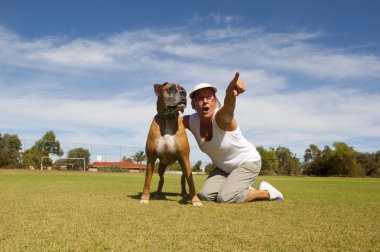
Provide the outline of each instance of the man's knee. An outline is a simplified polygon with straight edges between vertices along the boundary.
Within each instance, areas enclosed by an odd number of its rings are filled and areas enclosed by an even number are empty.
[[[235,195],[228,194],[224,194],[221,192],[217,195],[216,202],[221,203],[234,203],[234,201],[235,201],[233,196]]]
[[[244,197],[242,193],[238,192],[232,193],[227,193],[219,192],[219,193],[216,199],[216,202],[221,203],[240,203],[244,202],[243,196]]]
[[[210,192],[208,192],[204,190],[200,190],[198,193],[198,196],[200,200],[207,201],[214,201],[216,197],[216,193]]]

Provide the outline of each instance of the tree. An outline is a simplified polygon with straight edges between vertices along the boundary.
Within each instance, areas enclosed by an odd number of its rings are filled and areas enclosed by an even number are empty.
[[[91,156],[88,150],[81,147],[77,147],[79,148],[76,148],[69,150],[67,155],[69,159],[70,158],[84,158],[85,160],[85,167],[87,166],[90,160],[90,156]],[[73,160],[73,168],[75,169],[79,169],[79,170],[83,169],[83,164],[81,160]]]
[[[322,153],[322,152],[316,145],[312,144],[311,144],[308,146],[310,147],[305,150],[304,158],[304,162],[309,163],[307,162],[312,162],[321,157]]]
[[[38,150],[43,156],[49,156],[50,154],[60,156],[62,156],[64,153],[60,146],[60,143],[56,138],[54,131],[47,131],[41,139],[36,142],[32,148],[34,148]]]
[[[179,162],[175,162],[172,164],[167,166],[167,170],[174,171],[182,171],[182,168]],[[158,172],[158,169],[157,170]]]
[[[132,157],[134,161],[134,162],[139,163],[141,164],[143,160],[144,161],[146,160],[146,156],[144,151],[138,151],[140,152],[136,152]]]
[[[272,175],[276,174],[277,170],[278,170],[279,164],[276,154],[276,151],[272,148],[271,148],[268,150],[261,146],[258,146],[257,149],[260,154],[262,163],[260,174],[263,175]]]
[[[305,152],[305,162],[304,164],[305,168],[304,172],[306,175],[329,176],[362,176],[367,168],[364,168],[364,166],[371,170],[374,167],[371,159],[369,155],[364,154],[360,154],[353,149],[353,148],[342,142],[335,142],[333,145],[334,149],[331,149],[327,144],[322,152],[314,145],[310,145],[308,149]]]
[[[323,165],[322,152],[316,145],[310,143],[309,148],[308,147],[305,151],[304,157],[303,172],[306,175],[318,175],[320,167]]]
[[[362,153],[358,152],[356,155],[358,164],[363,172],[364,175],[369,176],[376,176],[380,167],[379,164],[379,158],[376,157],[376,155],[380,155],[380,152],[374,153]]]
[[[122,162],[126,162],[133,163],[133,159],[131,157],[123,156],[122,158]]]
[[[326,176],[330,175],[334,167],[333,159],[334,155],[334,151],[327,145],[326,144],[322,152],[322,158],[321,165],[318,170],[317,174],[320,176]]]
[[[299,159],[294,155],[291,159],[288,165],[289,166],[288,170],[291,172],[287,175],[300,175],[301,173],[301,164]]]
[[[375,166],[372,171],[371,169],[370,176],[376,177],[380,177],[380,151],[377,151],[374,155],[375,162]]]
[[[192,167],[192,171],[197,172],[201,171],[201,168],[200,170],[202,163],[202,161],[201,160],[197,161],[197,163]]]
[[[23,153],[22,157],[23,161],[23,165],[27,167],[31,166],[36,167],[40,166],[40,164],[42,156],[35,148],[30,148]]]
[[[63,155],[63,151],[60,146],[60,143],[56,138],[54,131],[49,131],[44,134],[42,138],[36,141],[34,145],[24,153],[23,158],[23,162],[25,166],[39,166],[41,161],[42,157],[52,155],[62,156]],[[50,159],[48,160],[44,160],[44,162],[48,165],[52,165],[52,161]]]
[[[276,154],[279,164],[279,168],[278,170],[279,174],[290,175],[295,174],[293,175],[299,174],[300,168],[300,163],[298,159],[288,148],[279,146],[276,150]]]
[[[211,174],[210,173],[215,167],[216,166],[212,163],[210,163],[206,165],[205,167],[205,171],[207,174]]]
[[[10,168],[14,168],[20,165],[20,159],[21,157],[20,152],[22,144],[18,136],[17,135],[3,134],[5,135],[0,134],[0,167]]]
[[[331,174],[335,175],[352,176],[361,176],[363,175],[362,171],[361,171],[356,159],[356,153],[353,148],[342,142],[336,142],[332,145],[335,147],[334,154],[332,159],[333,169],[330,170]]]

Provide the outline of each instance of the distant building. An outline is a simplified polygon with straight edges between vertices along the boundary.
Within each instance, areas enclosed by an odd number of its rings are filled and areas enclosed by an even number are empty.
[[[127,169],[131,172],[138,172],[141,170],[146,170],[146,165],[142,164],[133,163],[129,162],[107,162],[95,161],[97,162],[90,163],[89,166],[91,168],[103,168],[118,167],[123,169]]]

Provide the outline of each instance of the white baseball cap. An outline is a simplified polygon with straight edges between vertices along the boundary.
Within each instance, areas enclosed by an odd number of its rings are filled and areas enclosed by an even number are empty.
[[[208,83],[199,83],[201,84],[197,84],[190,93],[189,96],[192,100],[193,98],[193,96],[195,92],[201,89],[207,88],[211,88],[214,92],[215,93],[217,92],[217,88],[212,85]]]

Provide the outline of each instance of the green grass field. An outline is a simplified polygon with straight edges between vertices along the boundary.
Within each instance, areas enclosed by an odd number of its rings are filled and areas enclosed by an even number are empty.
[[[153,200],[147,205],[140,205],[139,198],[144,180],[144,174],[83,173],[0,170],[0,251],[192,251],[368,251],[380,251],[380,179],[358,178],[265,177],[259,177],[254,186],[262,180],[267,180],[282,191],[285,197],[285,202],[260,202],[240,204],[220,204],[212,202],[204,202],[204,207],[194,207],[179,196],[180,188],[180,175],[167,175],[164,188],[165,198]],[[197,189],[201,187],[206,176],[194,175]],[[158,180],[157,173],[153,179],[152,188],[156,188]]]

